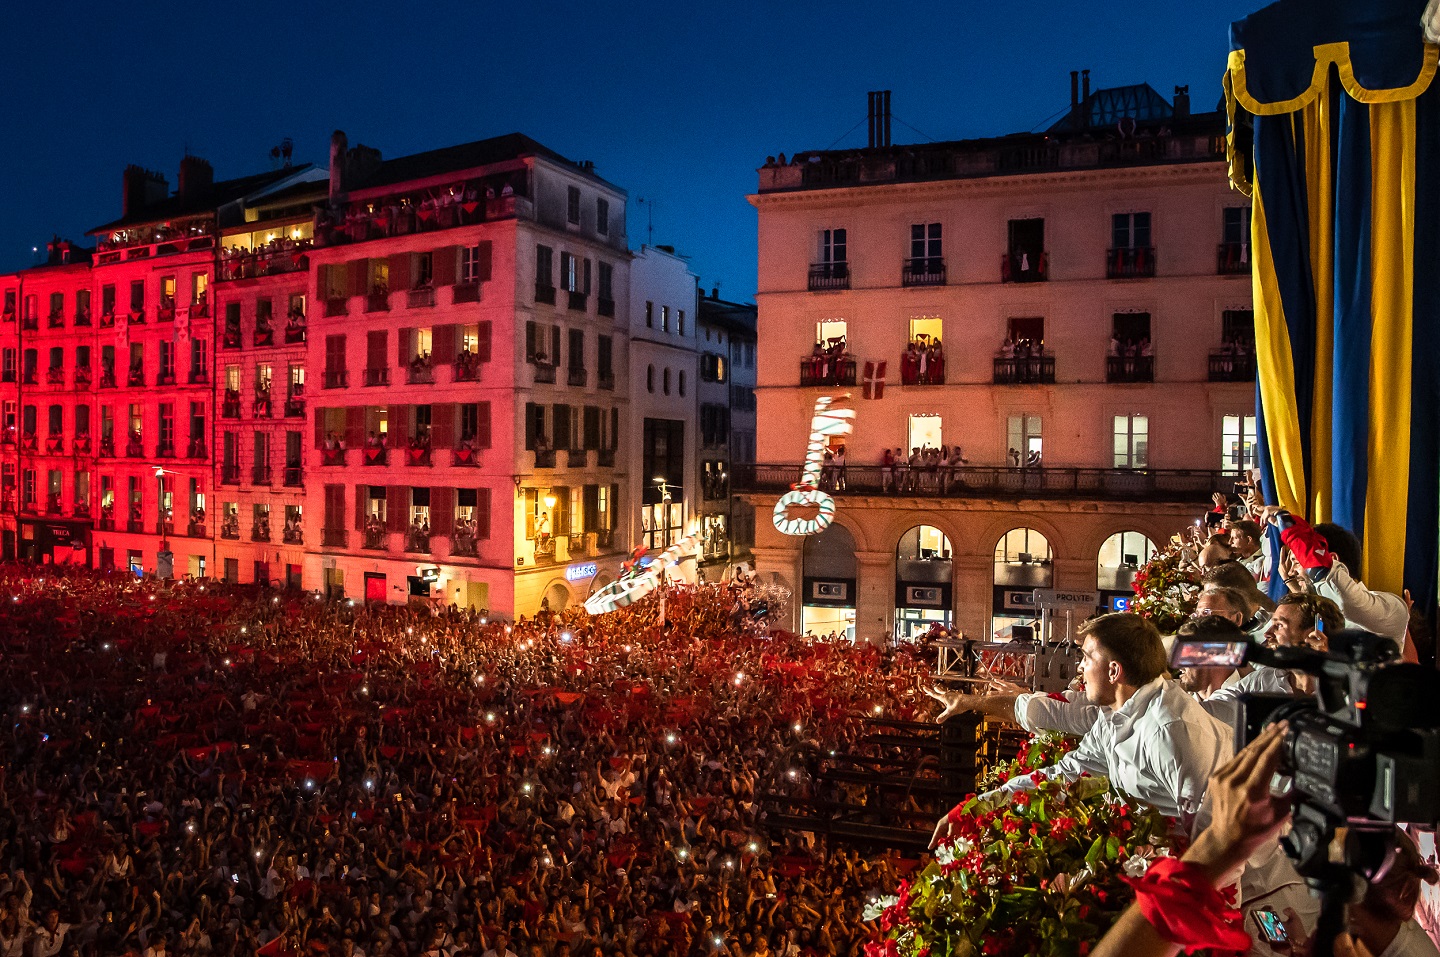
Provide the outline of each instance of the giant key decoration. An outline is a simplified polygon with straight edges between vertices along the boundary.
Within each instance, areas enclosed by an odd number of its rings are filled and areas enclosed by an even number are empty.
[[[685,556],[694,554],[699,541],[694,535],[684,537],[660,553],[641,571],[637,565],[634,573],[610,583],[587,598],[584,604],[586,611],[593,615],[603,614],[629,605],[652,592],[658,587],[663,572],[668,568],[679,564]]]
[[[837,505],[832,497],[819,489],[825,452],[832,438],[842,438],[851,434],[856,411],[843,404],[849,398],[847,394],[837,397],[823,396],[817,399],[812,419],[810,436],[800,480],[775,505],[772,518],[774,526],[780,533],[793,536],[804,536],[821,532],[832,523]],[[815,509],[814,516],[793,514],[796,510],[808,512]]]

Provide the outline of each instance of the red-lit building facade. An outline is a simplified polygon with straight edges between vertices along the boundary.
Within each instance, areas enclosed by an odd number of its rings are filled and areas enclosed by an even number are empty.
[[[0,526],[6,556],[295,585],[343,597],[401,601],[421,595],[502,613],[528,613],[583,598],[616,562],[596,561],[629,545],[613,536],[626,477],[615,453],[628,420],[628,274],[624,191],[519,134],[387,161],[336,133],[329,171],[299,166],[217,184],[204,160],[185,158],[174,194],[161,176],[133,166],[125,172],[122,218],[94,230],[94,253],[56,241],[46,265],[0,277],[0,415]]]

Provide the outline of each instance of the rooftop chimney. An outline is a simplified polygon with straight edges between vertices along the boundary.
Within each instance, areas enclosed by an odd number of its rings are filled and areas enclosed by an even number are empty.
[[[329,198],[333,203],[340,194],[344,192],[344,168],[348,142],[346,135],[343,131],[337,130],[332,133],[330,152],[329,179]]]
[[[878,147],[889,147],[891,143],[891,119],[890,104],[891,90],[873,91],[868,94],[869,102],[868,113],[869,135],[868,145],[871,149]]]
[[[718,301],[719,297],[719,289],[718,285],[712,287],[710,299]]]
[[[1075,70],[1070,71],[1071,108],[1078,106],[1079,102],[1079,72]]]
[[[1083,80],[1082,101],[1088,101],[1091,92],[1090,81],[1090,69],[1085,69],[1081,71]]]
[[[177,181],[177,193],[181,199],[191,199],[208,190],[213,184],[213,168],[209,162],[199,157],[187,155],[182,158],[179,169]]]
[[[48,255],[47,259],[48,265],[63,265],[70,264],[73,260],[73,246],[69,241],[55,235],[47,246]]]
[[[1188,91],[1188,85],[1183,86],[1175,86],[1174,90],[1173,111],[1175,117],[1186,117],[1190,115],[1191,106]]]
[[[163,175],[132,164],[125,168],[122,179],[122,218],[127,218],[138,214],[144,209],[168,197],[169,193],[168,182]]]

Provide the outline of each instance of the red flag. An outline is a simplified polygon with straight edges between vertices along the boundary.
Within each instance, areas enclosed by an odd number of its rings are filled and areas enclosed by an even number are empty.
[[[865,399],[882,399],[884,390],[886,369],[887,362],[882,360],[878,362],[866,361],[864,366],[863,395]]]

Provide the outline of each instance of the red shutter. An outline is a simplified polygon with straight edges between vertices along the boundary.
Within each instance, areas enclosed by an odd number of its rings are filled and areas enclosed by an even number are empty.
[[[399,253],[389,256],[389,287],[391,291],[408,291],[411,287],[411,253]]]
[[[408,446],[410,432],[409,407],[404,405],[390,405],[388,411],[388,419],[387,423],[390,448],[402,449]]]
[[[348,262],[349,278],[349,296],[363,296],[369,292],[369,263],[365,258]]]
[[[475,440],[478,449],[487,449],[491,447],[492,439],[491,404],[488,400],[477,403],[477,428]]]
[[[343,441],[347,449],[358,449],[363,445],[366,437],[365,423],[366,411],[364,407],[355,406],[345,408],[345,420]]]
[[[491,359],[492,343],[492,322],[487,320],[479,323],[477,329],[477,356],[479,361],[488,363]]]
[[[403,532],[409,527],[410,521],[408,505],[408,488],[403,486],[388,486],[386,495],[387,503],[387,529],[391,532]]]
[[[315,449],[319,449],[323,448],[325,433],[325,423],[328,410],[324,409],[313,409]]]
[[[492,242],[487,240],[478,243],[477,279],[482,282],[490,280],[492,267]]]
[[[489,540],[491,533],[491,489],[482,487],[477,489],[477,502],[475,512],[476,535],[478,540]]]
[[[435,363],[440,364],[446,364],[454,362],[457,354],[457,347],[456,326],[452,324],[434,326],[432,333],[432,352]]]
[[[367,370],[378,370],[388,367],[386,349],[388,334],[386,330],[372,330],[367,333]]]
[[[449,487],[437,487],[431,489],[431,508],[430,523],[432,534],[449,537],[453,531],[455,489]]]
[[[435,287],[453,285],[456,281],[458,246],[444,246],[434,250],[432,254],[432,268]]]
[[[355,529],[362,532],[365,527],[366,513],[368,498],[368,486],[362,484],[355,487]]]
[[[432,406],[431,433],[433,448],[438,450],[443,449],[450,449],[454,447],[456,407],[453,403],[440,403]]]
[[[409,327],[399,329],[397,336],[397,365],[404,367],[408,365],[412,355],[412,344],[415,330]]]

